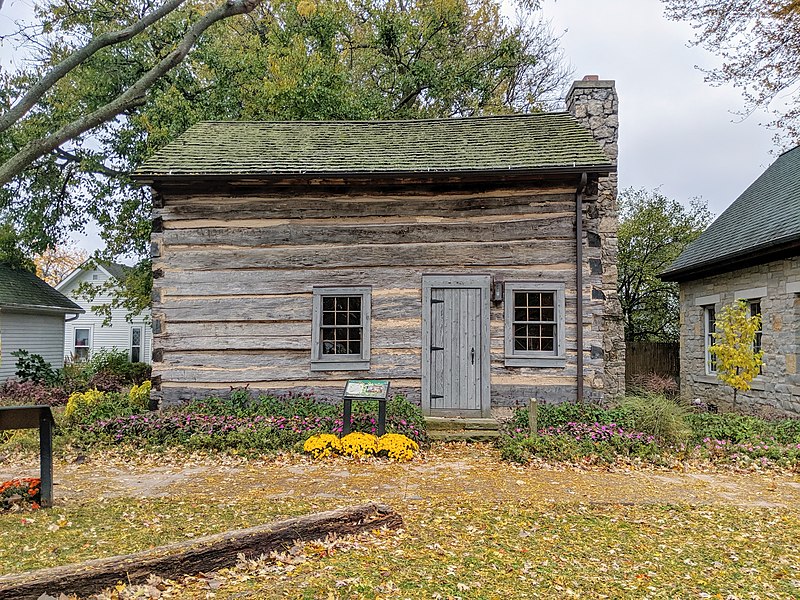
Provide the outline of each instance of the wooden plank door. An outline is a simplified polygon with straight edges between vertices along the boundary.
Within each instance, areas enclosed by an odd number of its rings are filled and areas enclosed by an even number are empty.
[[[489,309],[488,303],[489,276],[430,276],[423,279],[423,410],[430,415],[487,416],[490,408],[489,387]]]

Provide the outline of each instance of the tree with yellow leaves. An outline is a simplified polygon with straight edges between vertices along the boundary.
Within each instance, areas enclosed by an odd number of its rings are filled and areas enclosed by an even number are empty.
[[[738,391],[746,391],[751,389],[750,383],[761,371],[763,351],[755,348],[756,333],[761,329],[761,314],[748,315],[748,305],[743,299],[723,307],[716,319],[716,331],[710,351],[716,358],[717,378],[734,389],[734,406]]]
[[[34,258],[34,262],[36,266],[36,275],[54,287],[59,283],[70,273],[88,259],[88,252],[75,246],[63,245],[48,248],[46,251]]]

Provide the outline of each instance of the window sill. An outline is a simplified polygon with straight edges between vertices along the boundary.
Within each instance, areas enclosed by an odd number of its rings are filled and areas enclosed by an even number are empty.
[[[710,384],[719,384],[723,383],[716,377],[716,375],[703,374],[701,375],[694,376],[694,380],[699,383]]]
[[[558,368],[566,366],[566,359],[563,357],[509,357],[505,359],[504,363],[506,367],[543,367]]]
[[[310,370],[313,372],[326,371],[368,371],[370,368],[370,360],[343,361],[312,361]]]

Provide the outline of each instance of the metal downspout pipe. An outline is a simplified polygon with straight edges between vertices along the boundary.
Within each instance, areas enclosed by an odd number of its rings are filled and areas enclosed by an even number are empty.
[[[583,267],[583,248],[582,244],[583,226],[582,222],[583,204],[583,199],[587,184],[587,173],[583,172],[580,181],[576,194],[576,341],[577,353],[576,358],[577,380],[577,389],[576,394],[578,403],[582,403],[584,399],[584,379],[583,364],[584,360],[583,343]]]

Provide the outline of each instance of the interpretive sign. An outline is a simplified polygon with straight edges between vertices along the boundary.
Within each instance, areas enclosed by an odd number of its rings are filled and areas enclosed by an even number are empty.
[[[344,396],[354,399],[386,399],[388,394],[390,383],[388,380],[349,380],[346,385]]]
[[[389,380],[349,380],[346,385],[343,397],[343,421],[342,434],[346,435],[350,433],[352,424],[351,422],[352,400],[378,400],[378,435],[381,436],[385,434],[386,402],[388,396],[390,384]]]

